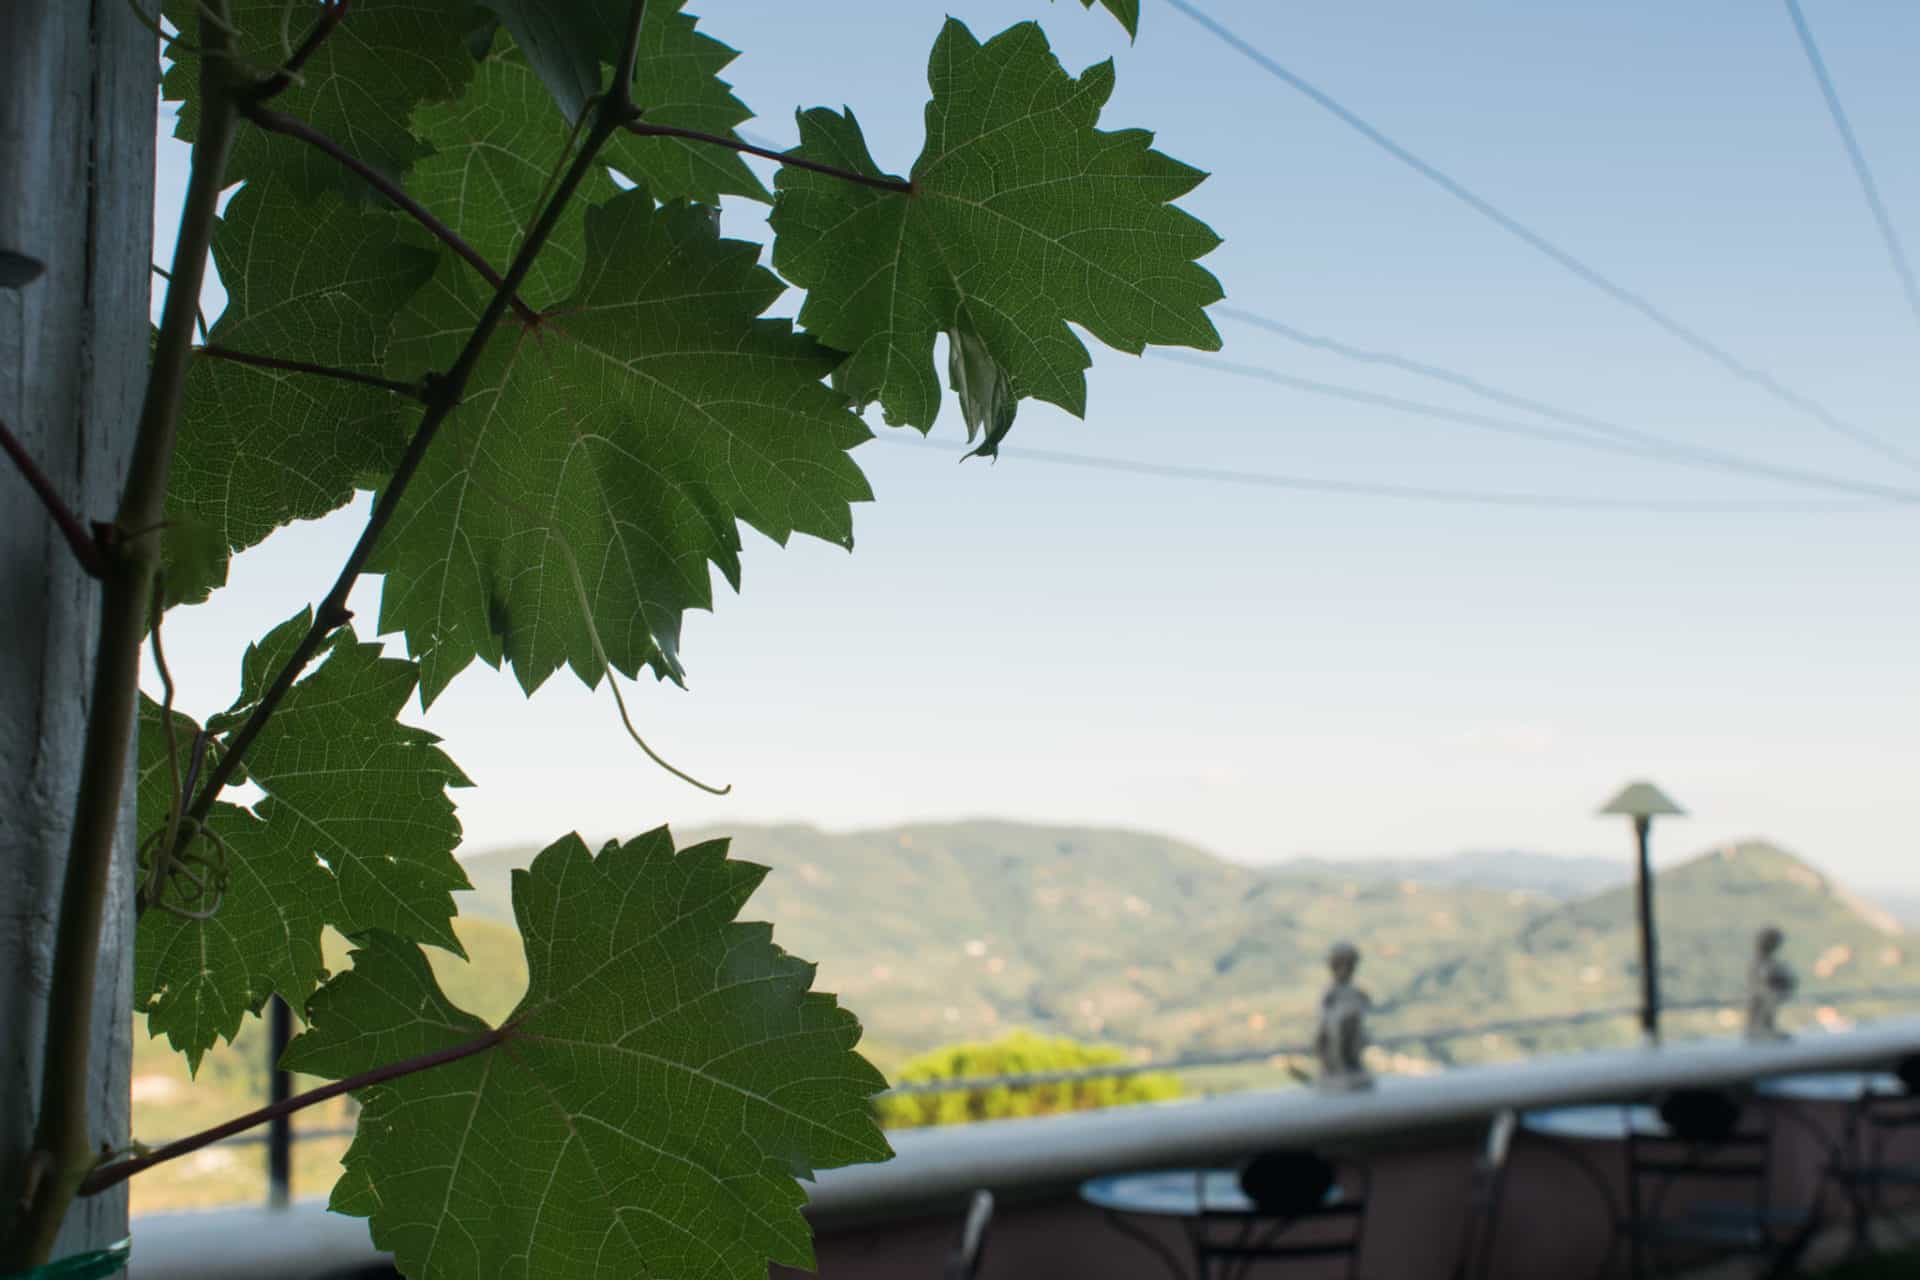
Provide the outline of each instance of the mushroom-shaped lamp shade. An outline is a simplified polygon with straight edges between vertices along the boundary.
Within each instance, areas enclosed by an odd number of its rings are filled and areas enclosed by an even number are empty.
[[[1685,811],[1653,784],[1645,781],[1636,781],[1624,788],[1598,812],[1603,815],[1618,815],[1639,818],[1668,815],[1684,816]]]

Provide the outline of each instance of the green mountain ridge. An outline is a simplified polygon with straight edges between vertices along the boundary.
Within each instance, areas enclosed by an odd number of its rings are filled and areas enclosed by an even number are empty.
[[[735,855],[772,868],[746,915],[774,922],[779,944],[819,963],[820,981],[860,1014],[878,1060],[1018,1026],[1142,1047],[1158,1054],[1196,1054],[1303,1041],[1309,1036],[1328,946],[1345,937],[1363,948],[1362,980],[1380,1003],[1380,1031],[1552,1015],[1635,1003],[1639,984],[1631,886],[1566,897],[1564,871],[1543,855],[1496,855],[1495,888],[1469,882],[1472,869],[1446,859],[1242,866],[1176,839],[1135,831],[980,820],[833,833],[797,824],[677,832],[682,842],[728,835]],[[1795,857],[1759,839],[1717,849],[1659,873],[1656,890],[1663,990],[1674,1001],[1738,995],[1752,932],[1766,922],[1788,928],[1788,958],[1811,989],[1920,982],[1898,923]],[[463,860],[476,887],[461,909],[482,918],[511,921],[508,872],[534,849],[480,852]],[[1624,1032],[1617,1026],[1560,1037],[1570,1045]]]

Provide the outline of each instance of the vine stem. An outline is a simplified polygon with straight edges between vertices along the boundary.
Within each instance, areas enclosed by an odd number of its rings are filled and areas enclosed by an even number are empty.
[[[909,194],[913,192],[912,182],[871,175],[745,142],[741,140],[694,130],[636,120],[624,126],[628,132],[641,137],[668,137],[714,145],[771,160],[786,166],[804,169],[853,183],[891,192]]]
[[[487,346],[572,197],[612,135],[636,116],[629,89],[646,0],[634,0],[614,92],[603,99],[581,148],[555,188],[480,317],[455,362],[444,374],[429,375],[425,387],[425,410],[394,473],[377,498],[367,524],[305,632],[243,724],[229,740],[188,809],[183,834],[205,821],[217,796],[233,777],[247,751],[331,632],[351,618],[346,602],[444,421],[460,403],[466,387]]]
[[[350,0],[333,0],[323,5],[321,15],[279,71],[262,83],[249,96],[254,103],[262,103],[280,94],[293,84],[304,65],[347,16]]]
[[[424,392],[420,385],[325,365],[242,352],[219,345],[203,345],[195,349],[196,356],[281,371],[306,374],[354,383],[384,390],[413,399],[423,399]]]
[[[46,1262],[77,1189],[93,1163],[87,1103],[94,1087],[89,1070],[101,925],[113,875],[113,857],[135,723],[141,650],[159,559],[158,538],[198,302],[235,125],[226,0],[203,0],[200,33],[205,52],[200,71],[205,109],[193,148],[191,170],[167,294],[115,528],[133,533],[112,539],[104,547],[100,630],[72,834],[61,897],[50,988],[34,1153],[18,1226],[5,1243],[3,1270],[23,1270]]]
[[[244,1114],[130,1159],[96,1166],[81,1182],[78,1194],[88,1196],[102,1192],[150,1168],[192,1152],[246,1130],[328,1100],[339,1095],[451,1063],[490,1050],[511,1038],[515,1024],[509,1023],[471,1039],[432,1052],[405,1059],[347,1077]]]
[[[104,561],[98,541],[58,492],[50,479],[22,443],[13,435],[4,422],[0,420],[0,447],[13,462],[27,483],[33,490],[64,537],[82,568],[92,577],[101,578],[105,571]]]
[[[366,163],[321,131],[296,117],[249,100],[241,102],[241,111],[251,123],[268,132],[287,136],[311,146],[356,175],[416,221],[468,263],[495,290],[502,288],[502,277],[477,249],[391,179]],[[539,325],[540,314],[517,297],[517,289],[509,297],[519,319],[530,328]]]

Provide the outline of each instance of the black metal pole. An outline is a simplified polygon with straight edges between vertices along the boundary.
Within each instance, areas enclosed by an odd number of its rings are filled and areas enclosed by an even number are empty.
[[[1649,855],[1650,816],[1635,816],[1634,821],[1638,855],[1637,874],[1637,903],[1642,985],[1641,1020],[1644,1033],[1651,1043],[1659,1040],[1659,1006],[1656,938],[1653,915],[1653,884]]]
[[[269,1206],[282,1209],[290,1203],[292,1128],[290,1115],[280,1115],[270,1121],[268,1136],[268,1164]],[[292,1074],[278,1069],[279,1060],[291,1038],[291,1010],[278,995],[269,1000],[269,1038],[270,1102],[282,1103],[292,1096]]]

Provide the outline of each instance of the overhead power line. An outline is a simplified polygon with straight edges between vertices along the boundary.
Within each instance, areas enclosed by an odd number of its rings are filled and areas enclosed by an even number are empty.
[[[1797,0],[1784,0],[1801,44],[1887,249],[1895,271],[1900,279],[1909,306],[1920,323],[1920,286],[1883,202],[1868,162],[1846,115],[1816,42]]]
[[[1261,329],[1298,344],[1331,353],[1357,362],[1387,367],[1454,386],[1491,401],[1522,410],[1634,446],[1630,452],[1675,463],[1714,468],[1802,486],[1903,501],[1920,499],[1919,493],[1764,462],[1740,455],[1694,445],[1503,390],[1461,372],[1388,352],[1360,348],[1326,336],[1310,334],[1272,318],[1243,308],[1222,304],[1212,308],[1213,314]],[[1334,390],[1327,385],[1221,361],[1222,371],[1254,376],[1322,395]],[[1498,423],[1497,430],[1536,432],[1525,424],[1475,418],[1469,425],[1488,426]],[[1408,401],[1387,406],[1425,414],[1436,407]],[[1593,446],[1595,441],[1555,433],[1545,438]],[[1213,358],[1185,356],[1180,361],[1202,367],[1213,363]],[[1448,420],[1461,421],[1449,411],[1445,411]]]
[[[1012,459],[1157,478],[1239,485],[1317,494],[1414,501],[1445,505],[1675,514],[1829,514],[1867,510],[1857,504],[1834,503],[1612,498],[1539,493],[1473,490],[1344,481],[1231,469],[1149,462],[1042,449],[1002,447],[999,454]],[[892,432],[875,437],[883,443],[938,449],[964,459],[967,455],[915,434]]]
[[[1187,0],[1165,0],[1271,76],[1299,92],[1383,150],[1490,221],[1595,288],[1633,310],[1736,377],[1755,386],[1831,430],[1904,465],[1920,467],[1920,460],[1870,431],[1842,419],[1817,402],[1785,386],[1767,372],[1745,364],[1721,346],[1532,229],[1380,131],[1337,100],[1289,70]]]
[[[1147,348],[1146,355],[1208,371],[1257,380],[1303,392],[1505,434],[1538,439],[1683,466],[1721,470],[1736,470],[1851,495],[1907,505],[1920,503],[1920,491],[1754,463],[1672,444],[1645,444],[1478,413],[1291,375],[1266,367],[1181,351]]]

